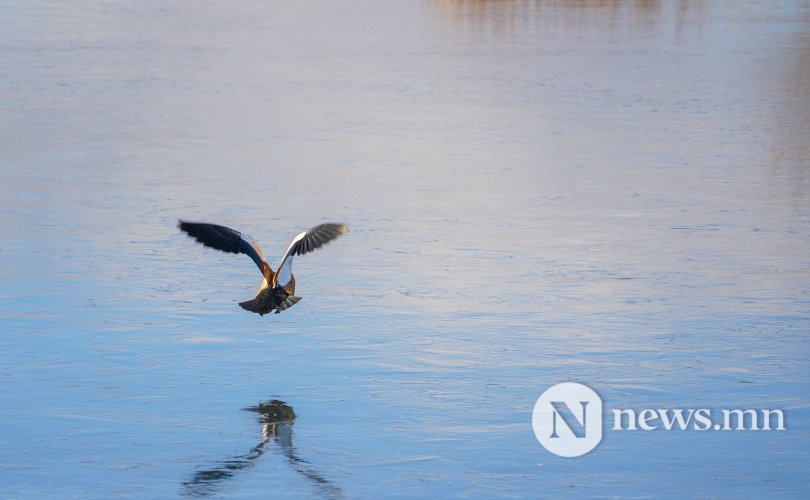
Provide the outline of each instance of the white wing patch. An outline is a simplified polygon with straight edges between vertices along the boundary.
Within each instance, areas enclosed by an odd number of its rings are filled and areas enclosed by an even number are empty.
[[[274,286],[286,286],[291,281],[292,275],[292,271],[293,257],[290,253],[294,245],[302,239],[303,239],[307,232],[302,232],[293,239],[287,249],[276,274],[274,278],[275,283]]]

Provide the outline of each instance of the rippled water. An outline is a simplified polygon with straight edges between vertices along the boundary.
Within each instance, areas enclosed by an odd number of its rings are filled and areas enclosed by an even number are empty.
[[[11,0],[0,17],[0,496],[7,498],[84,498],[192,496],[330,498],[595,495],[599,496],[807,494],[810,377],[810,10],[805,2],[410,1],[294,2],[60,2]],[[531,431],[531,407],[546,387],[572,379],[594,386],[609,407],[784,408],[787,432],[607,432],[600,448],[579,459],[560,459],[541,448]],[[320,221],[347,221],[352,232],[295,264],[301,303],[278,317],[247,314],[235,304],[252,296],[261,281],[250,259],[202,248],[175,230],[178,217],[222,223],[255,236],[275,266],[291,235]],[[296,418],[273,424],[247,409],[274,399],[293,407]]]

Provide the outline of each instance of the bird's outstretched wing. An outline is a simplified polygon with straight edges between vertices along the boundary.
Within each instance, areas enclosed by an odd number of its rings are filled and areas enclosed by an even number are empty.
[[[292,264],[294,256],[308,253],[322,246],[348,231],[348,226],[344,224],[332,223],[325,223],[313,227],[293,238],[283,258],[273,281],[273,286],[279,285],[284,286],[288,284],[292,277]]]
[[[206,246],[230,253],[242,253],[247,255],[253,260],[269,283],[272,278],[273,273],[266,261],[262,251],[257,242],[248,235],[224,226],[207,223],[192,222],[180,220],[177,227]]]

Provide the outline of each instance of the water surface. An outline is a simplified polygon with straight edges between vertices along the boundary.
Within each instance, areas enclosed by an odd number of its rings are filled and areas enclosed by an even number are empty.
[[[330,498],[595,495],[599,496],[807,494],[810,300],[810,11],[804,2],[411,1],[407,2],[81,2],[9,1],[0,20],[0,494],[5,498],[144,498],[188,496]],[[784,408],[789,420],[786,432],[607,432],[599,449],[579,459],[561,459],[545,451],[532,436],[531,411],[537,396],[551,384],[571,380],[588,383],[610,407]],[[204,249],[175,230],[177,218],[220,222],[255,236],[275,266],[290,237],[319,221],[346,221],[352,230],[345,238],[295,263],[301,303],[278,317],[247,314],[235,304],[252,296],[260,280],[250,259]],[[244,409],[275,398],[295,409],[295,421],[271,425]]]

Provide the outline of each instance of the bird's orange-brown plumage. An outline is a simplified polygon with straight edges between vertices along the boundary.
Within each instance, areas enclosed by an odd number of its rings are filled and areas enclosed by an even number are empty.
[[[293,256],[306,254],[322,246],[348,231],[346,224],[325,223],[315,226],[293,238],[281,261],[277,271],[273,271],[265,259],[262,251],[257,242],[249,236],[233,229],[220,225],[179,220],[178,227],[201,244],[229,253],[241,253],[249,256],[260,270],[263,276],[263,281],[258,291],[253,299],[238,304],[245,309],[262,315],[274,311],[278,313],[297,303],[301,298],[295,296],[295,279],[292,273]]]

